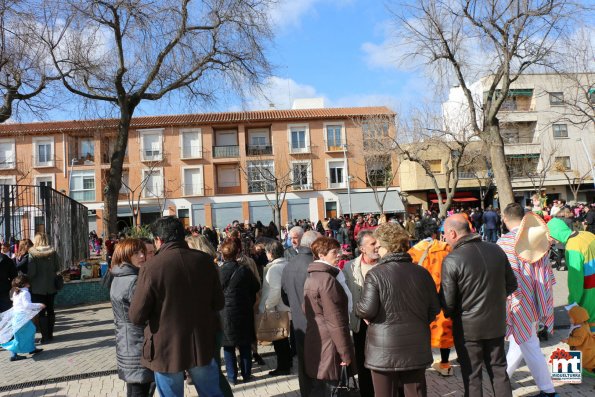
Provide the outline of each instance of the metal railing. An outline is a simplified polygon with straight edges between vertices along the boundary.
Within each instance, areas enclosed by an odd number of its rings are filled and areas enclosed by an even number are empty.
[[[57,191],[45,186],[11,185],[0,185],[0,236],[3,241],[33,239],[36,232],[46,232],[50,244],[57,252],[61,268],[65,269],[78,262],[89,257],[88,238],[88,208],[69,197]]]
[[[247,148],[247,155],[250,156],[271,155],[273,154],[273,150],[272,146],[254,145],[249,145]]]
[[[225,146],[213,146],[213,157],[216,158],[220,158],[239,157],[239,145],[227,145]]]
[[[181,159],[199,159],[203,157],[203,153],[202,146],[198,145],[190,145],[188,146],[183,146],[181,152]]]
[[[346,147],[346,143],[344,139],[336,140],[338,139],[332,140],[328,140],[326,139],[324,140],[325,144],[325,151],[329,152],[333,152],[342,151],[347,148]]]

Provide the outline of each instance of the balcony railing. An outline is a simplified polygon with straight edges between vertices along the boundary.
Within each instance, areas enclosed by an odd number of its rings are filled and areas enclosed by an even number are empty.
[[[213,146],[213,157],[216,158],[222,158],[239,157],[239,146],[237,145],[229,145],[225,146]]]
[[[476,174],[473,172],[463,171],[459,171],[458,174],[458,178],[461,179],[474,179],[476,178]]]
[[[289,150],[290,154],[307,154],[311,152],[310,146],[308,145],[300,146],[302,145],[295,145],[290,142],[289,145]]]
[[[185,197],[186,196],[200,196],[204,195],[204,190],[202,185],[194,184],[184,184],[183,189]]]
[[[273,154],[273,150],[272,146],[267,146],[257,145],[253,146],[251,145],[247,147],[247,155],[250,156],[271,155]]]
[[[161,161],[163,158],[163,153],[161,149],[145,149],[141,151],[141,161]]]
[[[217,186],[215,190],[216,195],[235,194],[240,194],[241,192],[241,187],[238,183],[237,185],[223,184],[226,186]]]
[[[11,169],[15,168],[15,159],[12,157],[0,157],[0,169]]]
[[[305,184],[296,184],[292,186],[292,187],[294,191],[309,190],[313,190],[313,186],[311,183],[307,183]]]
[[[34,156],[34,167],[53,167],[55,163],[55,158],[54,154],[49,156],[44,156],[42,157],[38,156]]]
[[[191,145],[187,146],[183,146],[181,149],[181,159],[199,159],[203,157],[202,146],[198,145]]]
[[[343,151],[346,146],[346,142],[342,139],[340,140],[325,140],[325,150],[328,152],[334,152]]]
[[[84,156],[80,156],[77,154],[71,156],[70,160],[70,164],[73,165],[91,165],[95,164],[95,158],[94,154],[89,153]]]

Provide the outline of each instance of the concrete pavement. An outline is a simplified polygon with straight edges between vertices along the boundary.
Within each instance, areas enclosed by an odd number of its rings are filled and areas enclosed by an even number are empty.
[[[8,361],[9,353],[0,350],[0,396],[22,397],[45,396],[125,396],[125,384],[115,374],[116,369],[113,318],[109,303],[64,309],[58,312],[55,339],[53,343],[43,346],[44,352],[32,358],[12,363]],[[234,387],[234,395],[242,397],[273,396],[299,397],[299,391],[296,372],[289,376],[272,378],[266,373],[275,367],[275,358],[271,347],[260,347],[267,364],[263,366],[255,365],[254,370],[255,381]],[[455,376],[446,378],[429,369],[426,374],[429,396],[462,396],[463,388],[459,367],[455,365]],[[517,371],[513,378],[514,396],[529,396],[538,392],[528,369],[525,365]],[[595,396],[595,379],[585,379],[581,385],[557,385],[557,391],[563,396]],[[555,306],[562,307],[566,302],[566,272],[556,272],[558,283],[555,290]],[[568,329],[556,329],[554,336],[549,341],[542,343],[543,353],[549,355],[551,351],[559,347],[567,347],[559,341],[567,335]],[[568,323],[564,312],[560,312],[556,317],[557,326],[564,326]],[[193,396],[198,395],[193,387],[186,386],[186,395]],[[485,396],[492,396],[484,380]],[[451,354],[451,362],[455,362],[456,355],[454,350]],[[435,351],[435,359],[440,356]]]

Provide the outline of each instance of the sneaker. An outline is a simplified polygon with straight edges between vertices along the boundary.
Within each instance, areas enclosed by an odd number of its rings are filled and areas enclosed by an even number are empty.
[[[18,355],[14,355],[16,356],[11,356],[10,359],[11,362],[22,360],[26,359],[26,357]]]
[[[439,361],[437,361],[432,364],[432,368],[438,372],[441,376],[453,376],[454,374],[452,367],[449,363],[442,363]]]

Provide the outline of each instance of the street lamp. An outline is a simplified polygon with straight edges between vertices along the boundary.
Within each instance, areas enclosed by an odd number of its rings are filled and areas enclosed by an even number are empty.
[[[595,167],[593,164],[590,154],[586,145],[584,141],[581,137],[578,137],[577,140],[581,142],[589,163],[590,168],[593,180],[593,184],[595,188]]]
[[[351,201],[350,180],[351,178],[349,174],[349,170],[347,156],[347,144],[345,143],[342,145],[343,149],[346,175],[345,179],[347,183],[348,204],[348,208],[350,216],[351,218],[352,214]]]

